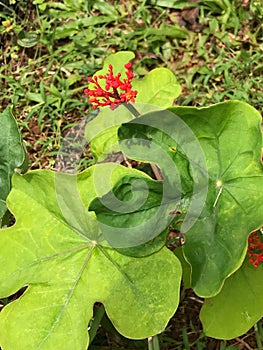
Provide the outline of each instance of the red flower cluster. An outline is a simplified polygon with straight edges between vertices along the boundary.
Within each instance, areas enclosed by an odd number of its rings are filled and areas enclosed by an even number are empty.
[[[119,104],[124,103],[131,102],[135,102],[135,98],[138,92],[132,89],[132,80],[134,76],[132,69],[132,65],[129,61],[129,63],[125,64],[127,78],[121,80],[121,73],[118,73],[115,77],[113,73],[113,68],[110,63],[109,68],[107,75],[101,75],[88,78],[89,83],[94,84],[94,89],[85,89],[84,92],[87,96],[91,96],[88,102],[92,104],[92,108],[95,109],[99,107],[108,106],[112,109],[115,109]],[[105,85],[105,89],[102,88],[99,82],[99,79],[104,79],[106,84]]]
[[[263,248],[262,233],[260,233],[257,231],[255,231],[251,233],[248,239],[248,254],[249,258],[248,262],[252,264],[255,268],[257,268],[259,264],[263,262]],[[261,232],[262,228],[261,228],[260,232]]]

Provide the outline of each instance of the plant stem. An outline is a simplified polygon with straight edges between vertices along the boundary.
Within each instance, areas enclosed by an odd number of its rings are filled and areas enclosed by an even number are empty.
[[[259,322],[255,324],[254,327],[255,334],[257,345],[258,350],[262,350],[263,349],[262,338],[262,326],[260,322]]]
[[[132,113],[135,118],[139,117],[140,115],[139,111],[130,103],[124,103],[124,106]]]
[[[158,337],[158,335],[154,335],[156,336],[150,337],[148,339],[148,350],[160,350],[159,342]]]
[[[157,181],[162,181],[163,179],[163,177],[161,171],[159,167],[153,163],[150,163],[151,168],[155,177]],[[139,117],[140,115],[139,111],[130,103],[124,103],[124,106],[132,113],[135,118]]]

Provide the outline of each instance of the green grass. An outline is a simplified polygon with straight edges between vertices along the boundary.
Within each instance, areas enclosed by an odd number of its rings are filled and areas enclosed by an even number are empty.
[[[0,14],[3,20],[0,29],[5,42],[9,41],[9,45],[2,49],[3,60],[1,68],[1,80],[3,84],[0,95],[2,105],[11,104],[21,126],[25,126],[32,117],[37,118],[39,129],[44,130],[47,125],[51,125],[52,141],[48,147],[42,139],[43,147],[54,151],[60,143],[59,138],[69,121],[66,116],[70,116],[70,122],[83,118],[87,113],[88,108],[82,93],[87,84],[86,78],[99,69],[108,53],[120,50],[131,50],[137,53],[136,68],[137,74],[142,75],[148,70],[161,65],[170,67],[175,73],[184,87],[184,94],[178,102],[185,105],[203,105],[231,98],[242,99],[262,109],[262,99],[260,88],[263,67],[260,59],[262,52],[262,9],[257,1],[253,2],[248,10],[239,5],[240,1],[201,1],[199,5],[200,14],[197,20],[200,24],[199,32],[188,31],[177,24],[181,9],[160,6],[166,1],[154,1],[158,5],[152,6],[153,1],[132,1],[127,4],[123,1],[78,1],[49,2],[36,0],[28,6],[26,18],[22,9],[27,2],[17,2],[18,10]]]
[[[239,0],[200,0],[198,4],[175,0],[105,1],[101,0],[83,1],[66,0],[57,2],[40,0],[29,1],[17,0],[13,7],[1,7],[0,14],[0,101],[3,111],[6,106],[10,105],[21,129],[29,152],[31,168],[53,168],[56,164],[58,155],[67,133],[88,117],[90,110],[82,91],[87,85],[87,77],[102,67],[103,61],[108,54],[122,50],[130,50],[135,52],[136,56],[134,63],[135,73],[141,78],[148,70],[161,66],[170,68],[178,78],[183,88],[182,95],[174,102],[181,105],[191,105],[204,106],[229,99],[238,99],[248,102],[262,112],[263,102],[262,88],[263,82],[263,8],[260,0],[243,1]],[[199,324],[186,324],[173,320],[163,334],[159,336],[160,348],[164,350],[206,349],[210,340],[203,334]],[[129,341],[116,333],[105,317],[102,321],[104,331],[100,329],[90,349],[146,349],[147,341]],[[258,323],[252,332],[255,348],[262,349],[263,336],[262,323]],[[222,350],[236,350],[240,344],[237,340],[232,342],[214,341],[215,349]],[[81,157],[80,168],[89,166],[92,162],[86,149],[86,157]],[[191,12],[189,5],[196,7],[196,12]],[[181,331],[175,333],[174,325]]]

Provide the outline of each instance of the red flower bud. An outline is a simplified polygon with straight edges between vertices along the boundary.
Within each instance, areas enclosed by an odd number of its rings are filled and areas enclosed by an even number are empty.
[[[247,261],[255,267],[253,268],[258,268],[259,264],[263,262],[263,237],[261,231],[255,231],[251,233],[248,239],[248,257],[250,257],[251,258]]]
[[[119,104],[123,103],[134,102],[137,94],[137,90],[132,90],[132,80],[134,76],[131,70],[133,65],[129,62],[130,63],[125,64],[126,72],[127,79],[121,80],[121,73],[118,73],[115,77],[113,73],[113,68],[111,64],[109,64],[108,74],[91,77],[88,78],[88,82],[94,85],[92,89],[85,89],[84,91],[85,95],[89,96],[91,98],[87,101],[92,104],[92,108],[95,109],[99,107],[108,106],[112,109],[117,108]],[[98,79],[102,80],[104,79],[106,83],[104,90],[98,81]]]

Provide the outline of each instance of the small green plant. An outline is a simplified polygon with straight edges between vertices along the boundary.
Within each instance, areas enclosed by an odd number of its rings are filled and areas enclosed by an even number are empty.
[[[134,57],[132,52],[120,52],[108,57],[102,70],[90,79],[86,94],[91,96],[90,101],[100,108],[98,115],[87,124],[85,134],[97,163],[82,172],[69,174],[45,170],[28,171],[25,175],[14,173],[12,180],[12,189],[6,200],[7,206],[16,219],[16,224],[0,231],[0,264],[5,267],[0,271],[0,297],[4,298],[26,287],[21,296],[4,307],[0,315],[0,344],[3,350],[24,349],[52,349],[56,348],[85,350],[89,344],[88,324],[91,324],[91,339],[102,316],[93,316],[94,302],[102,303],[109,318],[118,331],[126,337],[136,339],[148,338],[148,348],[156,350],[160,347],[156,335],[162,332],[177,309],[182,275],[185,286],[191,287],[197,295],[206,299],[200,315],[206,335],[221,339],[230,339],[244,333],[262,317],[263,306],[261,301],[263,264],[261,236],[252,232],[263,226],[261,189],[263,181],[261,116],[252,106],[240,101],[229,101],[204,108],[172,106],[172,100],[180,94],[180,88],[174,75],[168,69],[158,68],[141,80],[134,80],[129,61]],[[123,154],[123,158],[129,166],[128,159],[150,164],[154,174],[118,164],[103,161],[115,152]],[[165,246],[170,228],[183,235],[182,248],[175,249],[175,254]],[[12,156],[6,160],[1,153],[1,162],[13,162]],[[21,150],[21,142],[14,148]]]

